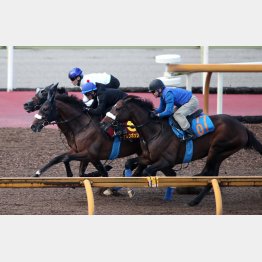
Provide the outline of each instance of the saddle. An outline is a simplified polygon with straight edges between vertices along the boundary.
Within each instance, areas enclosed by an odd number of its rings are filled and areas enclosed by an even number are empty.
[[[192,125],[192,121],[196,118],[200,116],[203,112],[203,110],[201,109],[199,109],[193,113],[190,115],[189,115],[186,117],[188,121],[190,124],[191,127]],[[173,117],[174,116],[171,116],[172,120],[173,120],[171,124],[170,124],[171,126],[176,128],[177,129],[182,131],[183,133],[183,131],[180,126],[177,122]]]
[[[193,138],[193,140],[208,133],[212,132],[215,128],[213,123],[209,116],[204,114],[202,109],[198,109],[197,111],[187,117],[188,122],[189,121],[191,128],[195,134],[195,138]],[[169,124],[171,127],[176,136],[181,140],[183,140],[184,136],[184,132],[179,125],[171,115],[168,120]]]

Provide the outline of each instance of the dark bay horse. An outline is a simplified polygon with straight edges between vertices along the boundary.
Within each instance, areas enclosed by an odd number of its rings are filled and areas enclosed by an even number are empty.
[[[53,122],[57,123],[62,132],[66,132],[71,134],[73,143],[71,146],[71,150],[54,158],[46,165],[36,172],[35,176],[39,176],[50,167],[55,164],[62,162],[66,165],[67,175],[72,177],[72,172],[69,165],[70,161],[74,160],[91,162],[101,173],[104,176],[108,176],[107,175],[102,164],[100,166],[100,160],[108,160],[111,152],[114,138],[108,136],[101,128],[99,122],[91,118],[91,116],[83,111],[85,107],[83,102],[77,98],[73,96],[56,95],[56,86],[55,86],[49,90],[47,101],[42,105],[31,127],[34,132],[40,132],[43,127]],[[140,154],[141,152],[140,144],[138,140],[129,141],[124,139],[121,143],[120,149],[118,157],[123,157],[135,154]]]
[[[101,160],[108,160],[111,153],[114,142],[114,138],[105,133],[101,127],[99,122],[93,119],[88,113],[83,111],[84,107],[84,103],[76,97],[72,96],[56,95],[56,90],[57,86],[53,86],[49,91],[47,100],[41,107],[31,127],[34,132],[41,131],[43,127],[53,122],[58,124],[62,132],[70,130],[74,142],[71,146],[71,150],[54,158],[43,167],[36,172],[34,176],[39,176],[52,166],[61,162],[65,164],[68,177],[73,175],[69,164],[71,160],[86,161],[91,162],[103,176],[107,176],[103,166],[99,164]],[[138,138],[133,140],[122,140],[117,158],[125,157],[135,154],[140,155],[142,152]],[[164,169],[166,168],[160,170],[167,175],[175,175],[175,172],[171,169]],[[141,164],[135,171],[139,173],[145,167]]]
[[[56,87],[57,88],[56,93],[56,95],[67,95],[68,97],[68,93],[64,87],[58,87],[59,82],[55,84],[52,84],[44,88],[38,88],[37,87],[35,96],[33,97],[23,105],[25,111],[29,113],[39,110],[42,105],[47,99],[49,90],[52,88]],[[65,135],[68,144],[71,148],[73,147],[75,143],[74,138],[71,134],[70,130],[66,130],[65,126],[61,124],[61,126],[58,122],[58,126],[60,130],[64,130],[63,134]],[[85,160],[81,161],[80,160],[79,172],[79,176],[84,176],[86,168],[87,168],[89,162]],[[110,170],[110,166],[105,166],[106,170]],[[67,165],[65,165],[67,171],[68,168]]]
[[[150,118],[150,113],[154,110],[153,105],[150,101],[142,99],[136,96],[129,96],[124,99],[120,100],[116,104],[103,120],[102,122],[125,122],[128,118],[133,122],[141,138],[141,146],[143,151],[142,158],[139,160],[145,165],[151,165],[143,170],[143,175],[150,176],[154,176],[158,170],[165,168],[172,168],[174,165],[182,163],[186,149],[186,143],[179,140],[174,134],[169,124],[167,119],[162,120]],[[262,154],[262,144],[255,138],[254,134],[235,118],[228,115],[223,114],[219,115],[214,115],[210,117],[215,127],[214,131],[198,138],[193,141],[193,150],[192,161],[203,158],[207,156],[207,160],[203,169],[199,176],[218,176],[220,166],[223,160],[243,148],[248,149],[253,149]],[[197,205],[210,190],[212,186],[207,186],[202,190],[198,196],[189,203],[190,206]]]
[[[30,100],[23,104],[24,110],[29,113],[33,112],[40,109],[41,106],[47,99],[48,94],[49,90],[55,86],[57,87],[56,95],[57,94],[61,94],[68,95],[68,93],[64,87],[58,87],[59,82],[55,84],[52,84],[44,88],[38,88],[37,87],[35,96],[30,99]]]

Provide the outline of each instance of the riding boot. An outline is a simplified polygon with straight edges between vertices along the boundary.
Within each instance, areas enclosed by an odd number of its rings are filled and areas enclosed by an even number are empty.
[[[189,140],[195,138],[195,136],[194,132],[191,127],[186,130],[184,130],[185,136],[184,135],[184,140]]]

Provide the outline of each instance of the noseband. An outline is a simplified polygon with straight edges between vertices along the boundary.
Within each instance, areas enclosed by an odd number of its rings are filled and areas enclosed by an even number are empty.
[[[36,113],[34,117],[39,120],[42,120],[43,119],[44,121],[42,125],[44,126],[52,124],[52,125],[59,124],[63,124],[68,123],[76,119],[81,116],[84,112],[85,111],[81,111],[81,113],[69,119],[64,120],[60,121],[56,120],[52,121],[48,121],[47,119],[45,119],[44,120],[42,115],[37,114]],[[90,123],[92,119],[91,118],[90,116],[90,122],[88,124]]]

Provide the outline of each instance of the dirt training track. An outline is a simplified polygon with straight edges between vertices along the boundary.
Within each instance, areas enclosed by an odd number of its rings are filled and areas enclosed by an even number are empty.
[[[46,128],[40,133],[33,133],[29,127],[32,121],[34,113],[28,114],[23,109],[22,104],[33,96],[33,92],[18,92],[10,93],[0,92],[0,141],[1,147],[0,152],[1,166],[0,177],[29,177],[40,167],[53,157],[67,150],[68,146],[65,139],[56,128]],[[196,207],[190,207],[186,205],[195,195],[180,195],[175,193],[172,201],[168,202],[163,200],[165,189],[156,188],[136,189],[134,198],[130,199],[123,188],[119,197],[101,197],[95,188],[95,215],[116,215],[120,214],[131,215],[135,214],[144,215],[162,215],[174,214],[181,215],[190,214],[194,215],[215,214],[214,195],[210,194]],[[87,202],[84,188],[66,189],[0,189],[0,214],[4,215],[23,214],[42,214],[46,215],[53,214],[87,215]],[[223,214],[262,215],[262,188],[222,188],[223,204]],[[256,152],[252,150],[241,150],[223,162],[219,174],[225,176],[251,175],[258,176],[262,174],[262,157]],[[191,176],[200,172],[204,165],[205,159],[192,162],[188,167],[184,166],[181,170],[177,172],[178,176]],[[121,176],[126,158],[112,161],[113,169],[109,172],[109,176]],[[63,164],[58,164],[45,173],[42,177],[52,177],[65,176],[65,170]],[[245,124],[249,129],[253,131],[258,139],[262,142],[262,124]],[[72,162],[73,172],[77,176],[79,162]],[[16,96],[18,96],[17,100],[10,100]],[[94,171],[93,167],[90,166],[89,171]],[[242,115],[242,111],[234,114]],[[180,169],[180,164],[174,168]],[[242,104],[246,101],[241,100]]]

